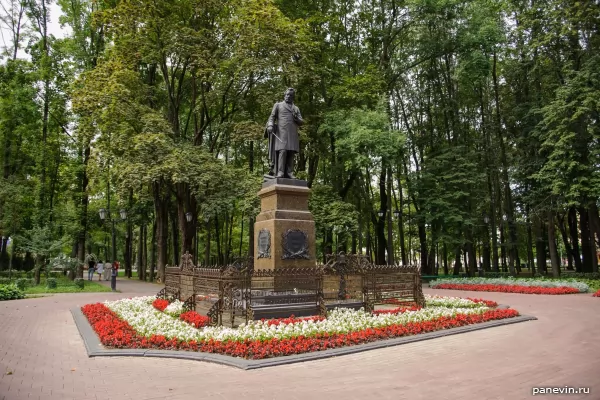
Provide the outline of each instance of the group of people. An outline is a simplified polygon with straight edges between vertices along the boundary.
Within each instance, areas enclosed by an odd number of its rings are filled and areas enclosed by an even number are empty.
[[[111,289],[116,292],[116,277],[118,276],[118,272],[120,264],[117,260],[112,263],[108,262],[104,263],[101,259],[98,262],[94,261],[88,261],[88,280],[92,281],[94,276],[94,272],[98,274],[98,281],[104,280],[107,281],[111,278]]]

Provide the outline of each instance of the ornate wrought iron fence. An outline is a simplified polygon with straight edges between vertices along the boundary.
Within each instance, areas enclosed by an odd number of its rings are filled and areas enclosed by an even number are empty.
[[[338,307],[364,308],[370,312],[378,305],[389,303],[424,305],[419,268],[412,266],[386,265],[372,265],[366,257],[341,253],[327,258],[327,264],[310,268],[288,268],[254,271],[252,261],[248,259],[239,260],[228,266],[217,268],[196,268],[191,261],[191,256],[187,252],[182,258],[181,267],[168,267],[166,271],[165,288],[158,293],[160,297],[182,299],[186,309],[193,309],[210,317],[210,325],[233,325],[251,320],[265,314],[265,310],[276,309],[280,312],[293,314],[302,311],[312,310],[315,314],[326,315],[327,309]]]

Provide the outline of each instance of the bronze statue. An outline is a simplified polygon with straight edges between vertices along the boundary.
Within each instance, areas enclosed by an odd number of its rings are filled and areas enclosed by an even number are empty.
[[[268,120],[264,136],[268,139],[269,151],[270,177],[296,179],[292,173],[294,165],[294,155],[299,152],[299,141],[298,128],[304,123],[299,109],[293,104],[295,93],[294,88],[288,88],[284,95],[284,101],[276,103]]]

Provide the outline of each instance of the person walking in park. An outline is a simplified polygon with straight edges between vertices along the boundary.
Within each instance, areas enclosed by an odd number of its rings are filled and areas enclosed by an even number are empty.
[[[98,281],[100,281],[102,276],[102,274],[104,270],[104,265],[102,260],[100,260],[97,265],[96,267],[96,271],[98,274]]]
[[[111,287],[112,291],[116,291],[116,281],[118,273],[118,270],[120,265],[118,261],[114,261],[111,270]]]
[[[95,270],[95,261],[91,260],[89,260],[88,263],[88,281],[92,281],[93,279],[94,274]]]
[[[111,271],[112,267],[110,263],[105,263],[104,266],[103,276],[102,276],[104,281],[109,281],[109,280],[111,276]]]

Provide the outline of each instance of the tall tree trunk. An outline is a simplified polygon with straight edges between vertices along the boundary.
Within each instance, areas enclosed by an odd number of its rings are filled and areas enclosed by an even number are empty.
[[[150,283],[155,281],[155,276],[156,254],[156,237],[157,227],[156,220],[154,220],[152,226],[152,236],[150,261],[149,270],[149,279]]]
[[[426,275],[431,275],[430,267],[428,264],[428,250],[425,226],[423,222],[419,221],[418,224],[418,230],[420,245],[421,274]]]
[[[443,245],[443,261],[444,275],[449,275],[448,264],[448,259],[447,246],[445,242]]]
[[[554,214],[551,210],[547,212],[548,230],[548,240],[552,269],[552,273],[554,278],[558,278],[560,274],[560,266],[559,257],[557,251],[555,229]]]
[[[536,230],[536,256],[537,268],[539,273],[547,273],[546,260],[546,252],[545,243],[543,237],[543,222],[536,218],[535,226]]]
[[[172,210],[169,214],[171,225],[172,245],[173,257],[173,263],[176,267],[180,264],[179,241],[179,235],[178,222],[177,215]]]
[[[192,196],[187,184],[181,183],[177,185],[177,217],[181,242],[180,254],[184,254],[187,252],[192,253],[192,246],[196,231],[197,217],[197,207],[195,198]],[[190,212],[192,216],[192,220],[188,223],[186,215],[187,212]]]
[[[218,216],[215,216],[215,237],[217,248],[217,256],[218,254],[217,263],[219,265],[223,265],[223,261],[222,244],[220,234],[220,229]]]
[[[399,206],[397,208],[399,212],[398,219],[399,230],[400,250],[402,265],[408,265],[408,262],[405,245],[405,237],[403,219],[404,201],[403,194],[403,190],[401,185],[400,174],[401,169],[402,168],[398,167],[397,181],[398,187]]]
[[[156,227],[157,233],[157,270],[161,283],[165,283],[165,267],[167,262],[168,244],[168,210],[166,201],[161,190],[160,182],[155,182],[152,187],[154,202]]]
[[[387,242],[388,264],[391,265],[395,264],[394,249],[393,235],[392,212],[392,172],[391,168],[388,168],[387,177],[387,202],[386,206],[387,222]]]
[[[205,251],[204,258],[204,266],[206,267],[211,264],[210,263],[210,256],[211,234],[211,221],[210,219],[206,221],[206,227],[205,225],[206,233]]]
[[[133,225],[131,221],[131,215],[126,224],[126,233],[124,261],[125,267],[125,276],[130,279],[132,276],[132,271],[133,241]],[[133,206],[133,190],[129,189],[128,204],[129,210],[132,210]]]
[[[595,238],[598,237],[598,231],[597,231],[600,227],[596,223],[595,218],[597,215],[597,209],[595,204],[588,209],[588,218],[590,229],[590,240],[591,254],[592,268],[592,272],[597,273],[598,271],[598,266],[597,247]]]
[[[576,272],[583,272],[583,267],[580,250],[579,243],[578,227],[577,218],[577,212],[575,208],[571,207],[568,212],[568,217],[569,231],[571,238],[571,242],[575,267]]]
[[[87,234],[87,218],[89,199],[87,189],[89,181],[87,173],[87,167],[90,154],[90,147],[86,146],[82,152],[82,165],[79,172],[80,194],[79,226],[78,233],[78,244],[77,257],[81,265],[77,269],[77,278],[83,278],[83,272],[85,257],[85,249]]]
[[[386,175],[387,169],[383,166],[379,178],[380,206],[379,210],[384,212],[383,216],[380,217],[374,221],[376,229],[377,241],[377,245],[376,264],[381,265],[386,264],[386,254],[387,246],[385,234],[385,221],[387,214],[387,210],[388,196],[386,192]]]
[[[581,206],[578,211],[580,216],[580,226],[583,262],[583,272],[590,273],[593,271],[593,267],[592,258],[596,256],[595,254],[592,254],[591,234],[589,223],[588,213],[586,209]]]
[[[457,245],[455,252],[455,260],[453,270],[453,275],[457,276],[460,275],[461,269],[462,268],[461,261],[461,247]]]
[[[501,223],[500,228],[501,253],[501,260],[502,268],[503,272],[507,272],[507,263],[506,256],[507,258],[506,245],[505,229],[504,228],[505,224]]]
[[[143,230],[142,251],[142,263],[144,274],[144,280],[147,280],[147,275],[146,273],[148,265],[148,261],[147,242],[147,226],[144,222],[143,226]]]
[[[533,247],[532,230],[530,217],[529,212],[529,208],[527,205],[526,209],[527,217],[527,248],[528,266],[532,275],[534,277],[536,272],[535,265],[533,253]]]
[[[561,235],[567,254],[568,263],[567,270],[573,270],[573,250],[569,242],[567,230],[566,229],[565,218],[564,214],[557,217],[558,221],[557,220],[558,224]]]
[[[140,225],[139,230],[138,246],[137,253],[137,257],[136,262],[138,274],[138,279],[144,281],[145,279],[145,269],[143,265],[143,242],[144,238],[143,225]]]
[[[485,227],[485,231],[483,245],[483,251],[482,258],[483,256],[482,265],[484,271],[490,271],[490,258],[491,254],[490,243],[490,239],[489,228],[487,224]]]

